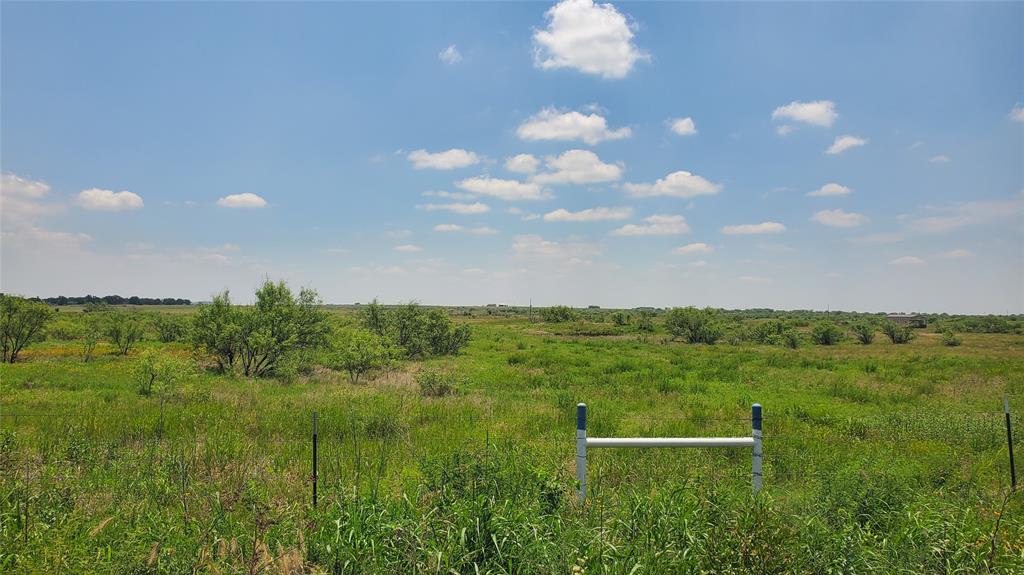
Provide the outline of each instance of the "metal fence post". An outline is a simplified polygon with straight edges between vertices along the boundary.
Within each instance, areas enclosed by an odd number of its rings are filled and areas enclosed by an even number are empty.
[[[318,475],[318,422],[317,413],[315,410],[312,415],[312,501],[313,507],[317,507],[318,497],[317,489]]]
[[[756,495],[762,488],[762,406],[758,403],[752,404],[752,432],[754,443],[752,451],[752,479],[753,493]]]
[[[576,442],[576,470],[578,485],[578,499],[581,504],[584,502],[586,494],[587,472],[587,434],[586,430],[587,412],[587,406],[583,403],[578,403],[576,413],[577,419]]]

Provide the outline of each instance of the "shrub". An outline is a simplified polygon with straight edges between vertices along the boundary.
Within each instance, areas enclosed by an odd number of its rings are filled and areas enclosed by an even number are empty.
[[[579,314],[569,306],[553,306],[541,310],[541,316],[543,321],[549,323],[558,323],[571,321],[575,321],[579,319]]]
[[[819,345],[834,345],[839,343],[845,337],[842,331],[834,322],[828,321],[823,321],[818,323],[812,328],[810,336],[812,341]]]
[[[453,376],[449,373],[432,369],[426,369],[418,374],[415,378],[420,390],[421,395],[425,397],[442,397],[455,394],[457,390],[457,386],[453,380]]]
[[[0,295],[0,349],[2,349],[2,362],[14,363],[25,346],[41,337],[43,328],[55,312],[49,306],[44,303],[10,295]]]
[[[195,350],[203,352],[214,358],[220,371],[224,371],[232,369],[235,363],[239,347],[240,328],[238,324],[237,311],[231,304],[229,292],[226,290],[220,294],[215,295],[210,304],[200,305],[192,320],[192,328],[190,332],[190,340]]]
[[[883,331],[893,344],[904,344],[908,343],[914,339],[916,335],[909,326],[902,326],[894,322],[890,321],[883,324]]]
[[[673,338],[681,338],[688,343],[699,343],[714,344],[722,335],[721,325],[717,318],[717,312],[711,308],[699,309],[692,307],[672,308],[666,315],[666,328]]]
[[[792,328],[786,328],[780,336],[782,345],[791,349],[797,349],[800,345],[800,336],[798,331]]]
[[[356,329],[340,334],[331,341],[328,356],[328,367],[344,370],[348,373],[351,383],[358,384],[361,376],[373,370],[385,367],[390,359],[390,351],[386,348],[382,339],[376,334],[368,330]]]
[[[637,317],[636,326],[637,331],[647,333],[652,333],[654,330],[654,325],[653,321],[654,313],[647,311],[640,311]]]
[[[381,338],[386,337],[387,333],[388,321],[386,311],[375,297],[372,302],[366,306],[362,313],[362,322],[366,328]]]
[[[852,324],[850,328],[859,343],[867,346],[873,342],[875,334],[875,325],[865,321],[859,321]]]
[[[953,347],[958,346],[962,344],[962,339],[951,329],[947,328],[943,333],[941,340],[944,345]]]
[[[612,320],[615,326],[625,326],[629,324],[629,317],[626,313],[619,311],[612,313]]]
[[[463,324],[456,326],[446,312],[441,309],[432,309],[427,315],[425,323],[426,337],[431,354],[439,355],[456,355],[469,341],[471,334],[469,326]]]
[[[135,344],[143,338],[144,331],[142,322],[138,314],[134,312],[113,311],[106,314],[107,318],[106,335],[115,346],[120,355],[127,355]]]
[[[786,328],[785,324],[781,320],[773,319],[754,325],[749,332],[749,337],[752,342],[765,345],[777,345],[783,343],[782,335]]]
[[[191,369],[188,363],[180,360],[173,356],[163,354],[153,349],[147,349],[141,353],[134,367],[134,373],[140,384],[139,393],[145,396],[156,396],[159,400],[160,408],[159,412],[158,433],[162,435],[164,426],[164,414],[166,401],[172,396],[181,380],[191,374]]]
[[[165,343],[175,342],[183,338],[186,334],[188,325],[185,319],[179,316],[169,314],[159,313],[154,316],[152,323],[157,332],[157,336],[160,342]]]
[[[83,362],[88,362],[92,357],[94,351],[98,343],[102,336],[102,331],[99,319],[93,315],[85,315],[82,323],[82,327],[80,333],[81,337],[82,353]]]

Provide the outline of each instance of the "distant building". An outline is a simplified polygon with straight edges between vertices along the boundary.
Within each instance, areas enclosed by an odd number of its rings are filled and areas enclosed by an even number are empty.
[[[924,315],[916,314],[892,313],[894,314],[887,314],[886,319],[902,326],[908,326],[914,328],[927,328],[927,319]]]
[[[600,309],[600,306],[598,305],[590,305],[589,304],[588,309]]]

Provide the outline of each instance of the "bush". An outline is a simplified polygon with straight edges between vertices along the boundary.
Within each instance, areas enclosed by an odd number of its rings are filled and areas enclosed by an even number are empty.
[[[904,344],[908,343],[914,339],[916,335],[914,331],[908,326],[902,326],[894,322],[890,321],[883,324],[883,331],[893,344]]]
[[[773,319],[754,325],[749,332],[749,338],[752,342],[764,345],[778,345],[783,343],[783,334],[786,329],[784,322],[780,320]]]
[[[558,323],[571,321],[575,321],[579,319],[579,314],[569,306],[553,306],[541,310],[541,317],[544,322],[551,323]]]
[[[628,325],[630,320],[629,315],[621,311],[617,311],[612,314],[612,320],[615,326],[624,326]]]
[[[845,338],[844,334],[840,328],[833,322],[829,321],[823,321],[818,323],[813,327],[810,335],[813,342],[819,345],[836,345]]]
[[[453,376],[449,373],[432,369],[426,369],[418,374],[415,378],[420,390],[421,395],[425,397],[442,397],[455,394],[457,390],[457,386],[453,380]]]
[[[781,344],[791,349],[797,349],[800,345],[800,336],[798,331],[792,328],[787,328],[780,334]]]
[[[92,357],[94,351],[98,343],[102,336],[102,330],[99,319],[94,315],[85,315],[82,323],[82,327],[80,333],[81,337],[82,353],[83,362],[88,362]]]
[[[672,308],[666,315],[666,328],[673,338],[681,338],[688,343],[699,343],[714,344],[722,335],[721,325],[717,318],[717,312],[711,308],[699,309],[692,307]]]
[[[142,322],[138,314],[134,312],[113,311],[107,313],[106,335],[115,346],[120,355],[127,355],[135,344],[143,338],[144,331]]]
[[[240,332],[236,310],[231,304],[229,292],[226,290],[220,294],[215,295],[210,304],[200,305],[192,320],[192,328],[190,332],[190,339],[194,349],[205,353],[214,358],[220,371],[226,371],[233,368],[238,353]]]
[[[642,311],[637,315],[636,328],[638,332],[651,333],[654,331],[654,325],[653,321],[654,313],[647,311]]]
[[[469,326],[463,324],[456,326],[446,312],[441,309],[432,309],[427,315],[425,326],[427,343],[431,353],[435,355],[456,355],[469,341],[471,334]]]
[[[0,349],[2,349],[2,362],[15,363],[20,353],[29,343],[39,340],[42,336],[42,329],[55,313],[49,306],[44,303],[10,295],[0,295]]]
[[[390,358],[390,350],[384,345],[384,341],[376,334],[368,330],[356,329],[342,333],[332,339],[327,357],[329,367],[346,371],[352,384],[358,384],[361,376],[373,370],[386,367]]]
[[[958,346],[962,344],[962,339],[951,329],[947,328],[943,333],[941,340],[943,345],[953,347]]]
[[[417,302],[409,302],[388,311],[374,300],[362,314],[362,323],[368,330],[403,350],[406,356],[412,358],[427,355],[455,355],[468,344],[471,337],[471,328],[464,324],[456,325],[444,309],[432,309],[426,312]]]
[[[873,342],[875,334],[875,326],[868,322],[864,321],[860,321],[852,324],[850,328],[859,343],[863,345],[868,345]]]
[[[187,321],[182,317],[175,315],[161,313],[154,315],[152,323],[157,332],[157,336],[160,342],[165,343],[175,342],[183,338],[187,332]]]

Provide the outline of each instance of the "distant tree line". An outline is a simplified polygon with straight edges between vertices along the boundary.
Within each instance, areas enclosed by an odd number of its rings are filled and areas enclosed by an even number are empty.
[[[100,297],[91,295],[84,296],[61,296],[45,298],[33,298],[55,306],[81,305],[105,303],[109,305],[191,305],[191,300],[182,298],[152,298],[135,296],[125,297],[118,295],[109,295]]]

